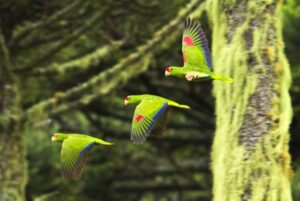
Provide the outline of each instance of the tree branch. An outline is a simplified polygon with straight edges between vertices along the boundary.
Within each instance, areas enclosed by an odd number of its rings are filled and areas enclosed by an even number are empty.
[[[167,167],[165,166],[160,169],[159,168],[142,171],[134,172],[131,173],[127,171],[124,171],[124,174],[119,175],[116,180],[127,180],[125,181],[132,180],[141,180],[152,179],[156,177],[157,176],[163,176],[178,175],[182,174],[182,171],[177,169],[173,167],[175,166],[171,166]],[[197,161],[198,163],[185,163],[180,167],[186,172],[194,173],[197,172],[208,172],[207,161]]]
[[[2,31],[0,28],[0,77],[1,75],[0,84],[1,84],[0,86],[2,86],[2,82],[6,83],[5,82],[5,80],[9,80],[11,77],[12,76],[10,66],[9,51],[5,43],[5,41],[4,37],[2,33]]]
[[[38,75],[49,74],[63,73],[74,72],[75,69],[85,70],[91,67],[96,66],[107,56],[112,54],[112,52],[118,49],[123,45],[125,41],[121,41],[111,42],[113,43],[102,47],[97,49],[91,53],[67,62],[59,64],[52,64],[48,66],[44,67],[38,68],[33,69],[32,74]]]
[[[85,25],[73,32],[62,41],[56,45],[44,51],[43,54],[38,56],[29,63],[23,66],[16,69],[14,70],[19,73],[25,72],[29,70],[41,62],[50,57],[58,52],[63,48],[76,39],[87,30],[96,22],[102,17],[103,13],[99,12],[98,12],[92,16],[85,24]]]
[[[33,106],[27,110],[27,114],[32,114],[36,111],[44,110],[48,111],[53,115],[57,115],[63,112],[65,112],[71,109],[75,106],[87,104],[99,97],[101,95],[106,95],[112,90],[118,87],[126,82],[130,78],[140,74],[148,69],[148,65],[150,61],[150,55],[147,56],[152,49],[161,42],[171,35],[186,17],[190,13],[196,8],[199,7],[200,0],[191,0],[187,7],[182,10],[178,13],[177,17],[161,29],[154,34],[154,37],[145,44],[138,47],[136,52],[132,53],[128,57],[121,59],[121,61],[112,67],[105,71],[98,74],[87,81],[77,86],[70,89],[63,93],[58,97],[53,97],[49,99],[43,101]],[[142,66],[138,67],[130,64],[134,63],[139,64],[139,63],[143,57]],[[62,104],[72,102],[72,100],[78,96],[82,98],[73,102],[72,104]],[[81,94],[89,94],[85,96]]]
[[[49,17],[44,20],[31,24],[25,27],[22,31],[18,32],[9,45],[11,47],[12,47],[19,43],[21,39],[22,39],[28,35],[30,33],[31,33],[36,30],[44,27],[59,19],[71,11],[78,6],[79,6],[86,1],[83,0],[77,0],[67,7],[61,10]]]
[[[183,184],[168,183],[164,184],[145,184],[141,185],[137,184],[137,185],[120,184],[115,186],[114,189],[117,191],[124,193],[129,193],[146,192],[150,191],[152,192],[156,191],[158,192],[173,191],[177,191],[195,190],[197,191],[202,190],[206,190],[204,189],[200,185],[194,184]],[[202,193],[209,194],[206,192],[208,191],[206,191]],[[207,196],[208,197],[210,195],[207,195]]]
[[[51,199],[49,198],[52,198],[58,194],[60,192],[58,191],[55,191],[45,194],[42,195],[35,198],[34,197],[34,201],[46,201]]]

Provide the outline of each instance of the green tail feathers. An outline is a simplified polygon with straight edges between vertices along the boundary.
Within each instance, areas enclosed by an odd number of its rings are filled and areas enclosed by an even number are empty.
[[[191,108],[187,105],[182,105],[177,103],[173,101],[170,101],[168,104],[172,106],[181,108],[185,109],[189,109]]]
[[[189,109],[191,108],[187,105],[178,105],[177,107],[183,108],[185,109]]]
[[[212,75],[212,78],[215,80],[219,80],[224,81],[228,83],[232,83],[233,81],[233,79],[229,77],[225,77],[220,75],[213,74],[215,75]]]
[[[113,143],[107,142],[103,140],[99,139],[97,139],[96,142],[103,145],[113,145]]]

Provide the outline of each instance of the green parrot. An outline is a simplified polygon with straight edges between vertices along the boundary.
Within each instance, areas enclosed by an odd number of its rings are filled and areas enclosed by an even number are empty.
[[[190,107],[186,105],[182,105],[168,99],[159,96],[144,94],[146,95],[134,95],[126,96],[124,102],[125,100],[125,105],[130,104],[138,105],[135,110],[132,122],[131,139],[133,143],[140,144],[144,142],[149,135],[156,137],[161,137],[163,133],[166,128],[167,122],[167,117],[169,106],[177,107],[186,109],[190,109]]]
[[[199,23],[192,19],[188,18],[185,22],[185,26],[183,34],[182,43],[182,51],[184,66],[182,67],[172,66],[165,68],[165,76],[171,76],[189,80],[190,81],[195,81],[210,80],[212,79],[217,80],[221,80],[227,82],[232,82],[233,80],[232,78],[226,77],[219,75],[215,74],[212,70],[211,56],[210,53],[205,35]]]
[[[108,145],[112,145],[112,143],[107,142],[97,138],[92,137],[87,135],[79,134],[72,134],[56,133],[52,135],[51,142],[62,142],[61,156],[61,160],[62,166],[61,171],[62,175],[65,180],[79,179],[81,177],[87,157],[89,152],[93,146],[99,144]]]

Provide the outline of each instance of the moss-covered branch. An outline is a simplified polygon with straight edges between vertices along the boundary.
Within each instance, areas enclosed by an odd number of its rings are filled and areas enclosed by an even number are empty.
[[[33,199],[35,200],[32,201],[49,201],[50,199],[54,199],[52,198],[61,192],[58,191],[55,191],[45,194],[39,196]]]
[[[161,44],[167,38],[172,38],[172,32],[174,35],[176,29],[182,22],[190,12],[199,7],[201,0],[192,0],[184,9],[180,11],[175,19],[171,21],[165,26],[154,34],[154,37],[145,44],[138,47],[137,51],[122,59],[117,64],[105,71],[100,73],[89,80],[57,96],[41,102],[28,109],[28,113],[34,114],[36,112],[45,110],[53,115],[62,113],[80,105],[88,104],[88,103],[102,95],[106,94],[125,83],[131,78],[147,70],[152,57],[149,53],[155,46]]]
[[[40,29],[60,19],[64,16],[72,11],[86,1],[82,0],[76,0],[78,1],[74,1],[73,3],[66,7],[49,17],[40,21],[30,24],[29,24],[23,28],[24,29],[18,31],[12,40],[10,44],[10,47],[12,47],[19,43],[20,41],[26,37],[27,38],[30,33],[32,33],[38,29]]]
[[[59,42],[48,49],[44,50],[42,54],[38,55],[27,63],[20,67],[16,69],[13,69],[19,74],[27,71],[32,69],[34,67],[48,58],[49,58],[60,51],[63,48],[74,41],[75,40],[82,34],[90,28],[99,20],[100,20],[103,15],[103,12],[97,12],[90,17],[90,19],[86,21],[86,23],[60,41]]]
[[[152,170],[147,172],[143,172],[139,174],[138,172],[136,173],[128,174],[126,171],[126,175],[122,175],[116,179],[121,180],[140,180],[151,179],[160,176],[179,175],[180,175],[181,172],[172,166],[169,167],[165,167],[160,170],[158,169]],[[209,170],[203,164],[199,164],[197,165],[193,165],[184,167],[184,170],[191,173],[208,172]]]
[[[158,192],[177,191],[175,192],[182,191],[188,191],[186,190],[193,191],[191,190],[198,191],[203,190],[203,187],[199,184],[194,184],[186,183],[182,184],[176,183],[165,183],[159,184],[147,182],[142,184],[144,185],[136,184],[121,183],[115,186],[114,189],[116,191],[122,192],[127,194],[139,192],[141,193],[158,191]],[[203,191],[203,197],[208,198],[209,194],[205,191]]]
[[[6,43],[4,37],[2,33],[2,31],[0,28],[0,75],[1,77],[0,82],[0,86],[2,86],[2,81],[3,83],[5,82],[4,80],[10,79],[11,75],[10,62],[9,55],[9,51],[6,45]]]
[[[40,67],[33,69],[33,71],[29,74],[35,74],[39,75],[48,74],[64,74],[69,72],[73,72],[77,70],[86,70],[89,68],[96,66],[104,59],[120,48],[124,43],[126,41],[122,40],[124,41],[116,41],[97,49],[90,53],[81,57],[64,63],[56,64],[55,63],[45,67]]]
[[[18,92],[17,78],[11,71],[9,50],[6,45],[6,42],[0,30],[0,76],[1,74],[0,83],[0,154],[0,200],[9,201],[21,201],[25,199],[25,193],[24,191],[26,183],[26,168],[25,151],[23,138],[20,132],[21,124],[18,118],[21,116],[20,99]]]

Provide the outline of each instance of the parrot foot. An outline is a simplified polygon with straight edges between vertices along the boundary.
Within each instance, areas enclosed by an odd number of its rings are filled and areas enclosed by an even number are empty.
[[[188,81],[191,81],[198,78],[203,78],[211,76],[209,75],[211,74],[201,73],[186,73],[185,76]]]
[[[185,76],[188,81],[192,81],[194,78],[194,74],[186,74]]]

